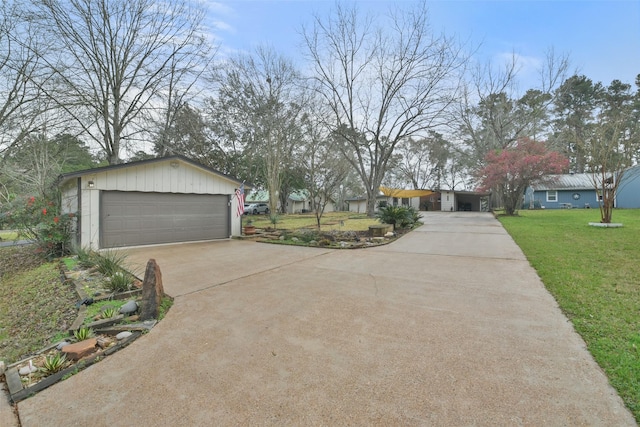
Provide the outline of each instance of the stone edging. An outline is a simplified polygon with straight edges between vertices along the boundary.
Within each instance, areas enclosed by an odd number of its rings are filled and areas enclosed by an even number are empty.
[[[124,331],[129,331],[133,334],[121,340],[108,348],[96,352],[59,372],[48,376],[33,385],[25,387],[18,372],[18,366],[31,359],[56,347],[58,343],[51,344],[30,357],[23,359],[8,366],[4,374],[11,402],[17,403],[62,380],[67,376],[72,375],[92,365],[107,356],[127,346],[141,336],[143,332],[147,331],[155,326],[157,320],[134,324],[116,325],[125,318],[122,314],[111,319],[102,320],[90,323],[88,327],[95,328],[96,332],[105,335],[115,335]],[[125,292],[97,297],[92,297],[95,302],[110,300],[125,300],[142,294],[142,288]],[[78,307],[78,314],[76,319],[68,330],[70,335],[81,327],[86,318],[87,306],[83,304]],[[61,279],[65,282],[72,281],[77,294],[81,301],[90,298],[86,293],[79,282],[70,278],[66,271],[61,271],[62,275]]]

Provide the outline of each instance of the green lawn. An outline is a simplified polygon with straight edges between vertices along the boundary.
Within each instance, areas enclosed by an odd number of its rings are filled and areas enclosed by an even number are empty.
[[[640,210],[615,210],[612,221],[624,223],[624,228],[601,228],[588,226],[588,222],[599,222],[599,210],[574,209],[570,210],[551,210],[521,211],[520,216],[512,217],[499,216],[500,221],[523,251],[547,287],[587,344],[589,350],[608,376],[611,384],[615,387],[636,418],[640,423]]]
[[[366,214],[360,214],[352,212],[330,212],[323,215],[321,219],[321,226],[323,231],[335,230],[348,231],[366,231],[370,225],[379,224],[379,221],[374,218],[367,217]],[[317,224],[315,215],[311,213],[305,214],[293,214],[279,215],[276,227],[281,230],[294,230],[304,228],[316,228]],[[272,226],[269,215],[261,215],[245,215],[243,219],[244,226],[250,219],[257,228],[266,228]]]
[[[13,241],[18,239],[18,233],[14,231],[8,230],[0,230],[0,240],[9,241]]]

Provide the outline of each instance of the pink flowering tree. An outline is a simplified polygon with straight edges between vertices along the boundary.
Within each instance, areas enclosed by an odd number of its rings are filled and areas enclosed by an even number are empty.
[[[518,207],[522,202],[525,190],[532,182],[542,180],[546,175],[562,173],[568,168],[569,160],[557,152],[548,150],[544,143],[525,138],[521,138],[513,146],[491,152],[486,157],[486,166],[479,170],[477,175],[481,184],[479,191],[496,191],[502,198],[506,214],[511,215],[516,214]]]

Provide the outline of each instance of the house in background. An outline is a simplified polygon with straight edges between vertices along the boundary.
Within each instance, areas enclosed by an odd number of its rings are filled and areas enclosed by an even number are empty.
[[[76,242],[80,247],[94,249],[218,239],[224,239],[241,234],[235,191],[242,184],[238,180],[180,155],[114,165],[63,174],[57,179],[60,190],[63,213],[77,213],[76,232]]]
[[[381,187],[381,195],[378,196],[376,202],[376,211],[381,201],[394,206],[400,205],[410,206],[418,210],[441,211],[474,211],[489,212],[489,199],[490,193],[484,193],[465,191],[441,190],[442,191],[422,190],[415,190],[393,189]],[[345,200],[349,203],[349,210],[353,212],[366,213],[366,197],[357,197]]]
[[[599,198],[593,184],[592,175],[587,173],[581,173],[579,174],[571,174],[549,175],[541,182],[532,184],[525,192],[523,207],[525,209],[541,208],[548,209],[573,208],[594,208],[598,207]]]
[[[313,211],[313,205],[310,194],[308,190],[295,190],[287,197],[287,203],[284,210],[285,212],[290,214],[295,213],[304,213]],[[257,190],[247,195],[244,202],[248,204],[255,203],[269,203],[269,192],[265,190]],[[324,209],[324,213],[335,211],[335,203],[330,200],[326,205]]]
[[[533,184],[526,190],[523,205],[523,209],[536,208],[554,209],[565,208],[597,208],[601,199],[598,191],[594,188],[593,175],[589,173],[574,174],[548,175],[542,182]],[[640,208],[640,164],[627,169],[624,173],[615,198],[614,207],[634,209]]]
[[[640,165],[637,165],[630,168],[625,171],[616,196],[615,206],[619,208],[640,208]]]
[[[440,199],[441,211],[462,211],[485,212],[489,212],[489,198],[492,193],[486,192],[487,193],[467,191],[441,190],[440,193]]]
[[[348,210],[351,212],[360,213],[367,213],[367,198],[364,196],[357,196],[355,197],[344,199],[348,206]],[[381,202],[393,204],[393,198],[388,197],[383,195],[379,195],[376,199],[376,210]]]

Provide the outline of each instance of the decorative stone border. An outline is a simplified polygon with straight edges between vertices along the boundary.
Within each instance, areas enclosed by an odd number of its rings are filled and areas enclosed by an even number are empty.
[[[132,332],[132,334],[107,348],[98,350],[61,371],[46,377],[32,385],[24,386],[19,373],[19,366],[32,359],[56,347],[58,343],[51,344],[32,356],[9,365],[4,373],[11,402],[16,403],[27,398],[67,377],[76,373],[129,345],[145,332],[151,329],[157,324],[157,320],[153,320],[137,323],[117,324],[124,320],[138,318],[119,315],[112,318],[99,320],[86,325],[95,330],[97,334],[114,336],[121,332],[126,331]],[[61,279],[66,282],[72,281],[77,294],[81,301],[91,298],[96,302],[111,300],[125,300],[135,298],[142,294],[142,288],[124,292],[104,295],[96,297],[90,297],[79,282],[69,277],[69,272],[61,271]],[[87,306],[83,304],[78,307],[78,314],[76,319],[68,330],[69,335],[73,337],[73,331],[78,330],[84,323],[87,311]],[[141,283],[140,278],[135,278]]]
[[[131,335],[112,346],[102,351],[99,351],[79,361],[75,364],[61,371],[51,375],[32,385],[25,387],[22,382],[16,365],[25,362],[22,361],[12,365],[5,373],[6,382],[9,390],[10,398],[13,403],[17,403],[47,388],[61,380],[66,376],[75,374],[97,362],[103,357],[105,357],[127,346],[141,335],[142,332],[136,331]]]
[[[618,228],[623,227],[623,224],[621,223],[604,223],[588,222],[589,226],[607,228]]]

